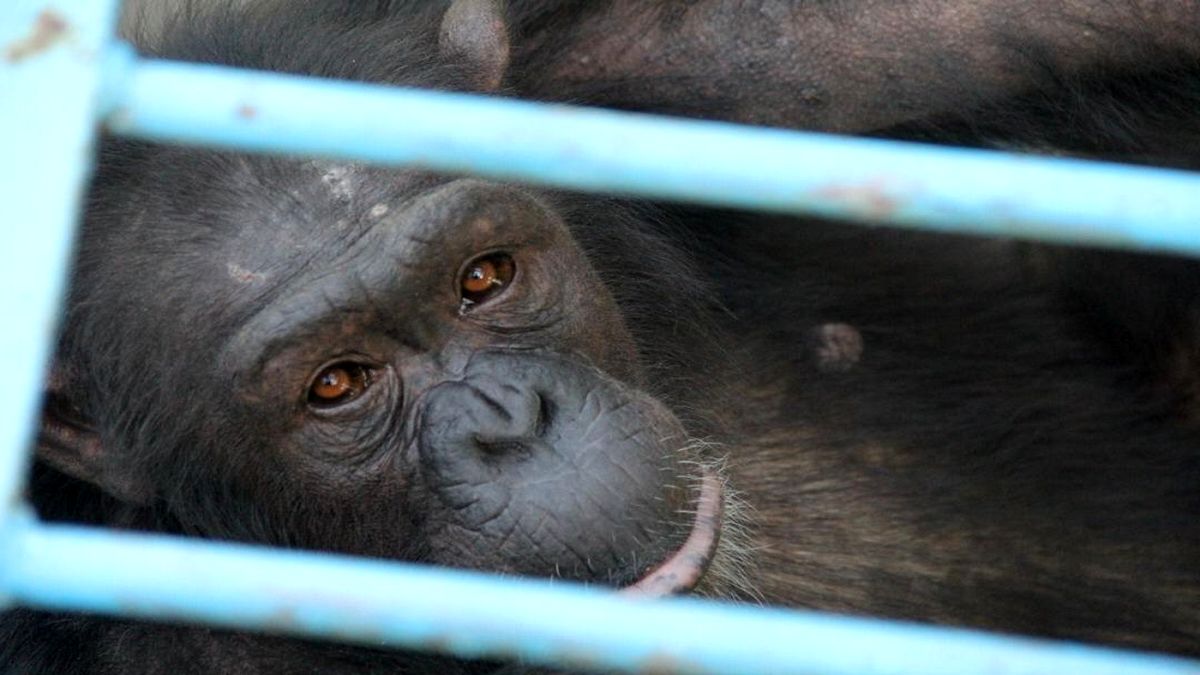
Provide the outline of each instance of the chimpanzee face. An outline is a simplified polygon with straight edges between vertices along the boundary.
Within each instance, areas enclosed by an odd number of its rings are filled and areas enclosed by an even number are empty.
[[[648,394],[663,358],[647,358],[630,307],[681,337],[689,318],[672,315],[692,278],[669,254],[657,254],[647,227],[609,228],[609,208],[561,209],[558,198],[496,183],[360,165],[109,141],[92,192],[39,452],[43,461],[118,498],[134,527],[626,586],[641,592],[671,592],[694,586],[714,551],[722,496],[715,478],[699,466],[691,434],[662,398]],[[509,49],[500,3],[470,0],[414,19],[414,40],[388,41],[397,52],[361,65],[361,79],[444,88],[495,91],[505,78]],[[329,64],[322,49],[290,55],[291,69],[320,75]],[[202,43],[179,45],[173,58],[209,58]],[[279,65],[252,59],[261,52],[252,38],[245,46],[253,68]]]
[[[125,276],[119,296],[108,299],[126,334],[142,339],[143,364],[158,364],[152,381],[112,385],[150,389],[119,397],[134,407],[123,414],[159,428],[155,438],[177,440],[148,463],[137,459],[121,426],[96,429],[122,475],[136,477],[138,500],[160,503],[184,529],[202,534],[542,576],[630,584],[669,558],[679,587],[693,584],[715,545],[711,508],[702,527],[694,527],[702,490],[685,428],[667,406],[646,392],[639,352],[618,304],[566,224],[545,199],[525,190],[471,179],[448,179],[360,166],[211,153],[182,164],[165,149],[157,179],[175,185],[90,237],[84,257],[98,261],[92,274]],[[94,253],[128,246],[137,250],[114,271]],[[694,531],[708,531],[687,549],[687,561],[671,557]]]

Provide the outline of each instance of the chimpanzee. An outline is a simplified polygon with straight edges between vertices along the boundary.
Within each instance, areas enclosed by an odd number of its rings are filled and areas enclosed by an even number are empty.
[[[1193,112],[1200,93],[1199,58],[1189,49],[1147,59],[1141,69],[1067,77],[1056,86],[1040,89],[968,112],[934,114],[875,132],[892,137],[968,145],[1001,145],[1061,155],[1091,157],[1195,171],[1200,170],[1200,127]],[[1082,328],[1132,368],[1128,384],[1159,400],[1190,424],[1200,420],[1200,270],[1194,260],[1175,256],[1055,246],[1027,246],[1027,269],[1055,289],[1065,311],[1076,316]]]
[[[106,139],[88,203],[62,335],[49,381],[31,496],[44,518],[341,552],[600,584],[648,595],[683,593],[944,623],[1200,655],[1200,432],[1173,419],[1171,407],[1128,386],[1134,366],[1084,323],[1069,286],[1037,270],[1040,256],[1009,241],[861,229],[789,218],[631,201],[318,159],[283,158]],[[615,25],[622,2],[565,30],[558,3],[515,3],[507,18],[495,1],[355,3],[232,4],[186,13],[146,50],[163,56],[325,76],[802,124],[805,109],[785,121],[750,89],[701,91],[690,101],[674,73],[647,72],[640,89],[620,72],[587,72],[591,25]],[[220,631],[17,610],[0,620],[0,660],[11,673],[487,672],[492,665]],[[963,106],[991,113],[991,127],[954,111],[936,75],[927,108],[863,113],[877,133],[981,144],[1037,145],[1046,114],[1077,94],[1075,72],[1050,66],[1014,99],[996,100],[985,76]],[[1195,130],[1194,120],[1136,104],[1152,80],[1122,90],[1115,76],[1107,111]],[[1120,155],[1113,141],[1098,142],[1088,153]],[[662,3],[664,26],[687,22]],[[730,70],[762,68],[756,52]],[[552,68],[563,53],[582,71]]]

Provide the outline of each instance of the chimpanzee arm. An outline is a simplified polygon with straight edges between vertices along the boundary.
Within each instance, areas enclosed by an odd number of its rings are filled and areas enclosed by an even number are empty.
[[[531,80],[516,83],[522,92],[551,97],[571,96],[636,109],[652,103],[655,108],[745,122],[845,132],[868,131],[951,110],[959,110],[1095,70],[1107,71],[1200,56],[1200,0],[1054,0],[1030,2],[1015,0],[666,0],[605,0],[584,3],[561,0],[517,0],[510,4],[520,66],[512,71]]]

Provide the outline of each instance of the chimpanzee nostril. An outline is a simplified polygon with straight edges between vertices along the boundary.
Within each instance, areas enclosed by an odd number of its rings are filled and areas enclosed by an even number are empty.
[[[511,433],[499,436],[495,435],[476,434],[474,438],[476,445],[489,454],[511,454],[519,452],[524,445],[536,440],[544,440],[553,423],[556,408],[549,397],[535,391],[524,391],[511,387],[506,387],[507,393],[517,394],[519,403],[505,409],[482,392],[478,392],[486,403],[495,403],[498,408],[498,415],[502,413]]]
[[[473,439],[476,448],[484,455],[498,457],[502,456],[513,457],[520,457],[528,453],[529,449],[527,442],[519,440],[502,440],[488,439],[478,436]]]
[[[520,383],[483,375],[456,382],[445,383],[428,392],[423,414],[428,428],[438,430],[429,437],[430,451],[447,451],[449,455],[497,457],[501,456],[522,457],[540,445],[552,422],[554,407],[546,396]]]
[[[465,412],[472,417],[477,426],[477,436],[489,442],[502,443],[508,441],[526,440],[540,436],[538,432],[543,414],[543,397],[530,389],[483,379],[468,381],[467,387],[471,394],[464,408]]]
[[[545,437],[548,431],[553,423],[556,412],[556,407],[550,398],[537,392],[533,392],[538,401],[537,412],[537,416],[533,431],[533,436],[540,439]]]
[[[505,406],[486,392],[477,387],[472,387],[472,391],[478,396],[480,401],[486,406],[491,409],[496,416],[505,422],[510,423],[513,421],[513,416]]]

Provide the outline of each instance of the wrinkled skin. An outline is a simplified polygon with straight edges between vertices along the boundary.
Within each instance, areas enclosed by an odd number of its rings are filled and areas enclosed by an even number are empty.
[[[43,518],[358,554],[645,590],[694,541],[706,542],[703,484],[725,485],[719,547],[681,570],[696,594],[1200,654],[1200,465],[1197,430],[1172,418],[1174,407],[1131,386],[1130,355],[1116,353],[1093,323],[1109,326],[1124,316],[1074,308],[1028,248],[1001,241],[865,230],[771,217],[567,195],[479,180],[324,161],[186,149],[109,139],[90,198],[64,329],[51,375],[31,495]],[[832,128],[803,103],[779,109],[768,97],[789,77],[836,72],[839,59],[818,50],[806,70],[781,55],[768,81],[739,78],[732,105],[674,88],[672,75],[632,99],[607,80],[629,65],[613,57],[600,74],[549,68],[550,54],[610,47],[586,39],[590,25],[611,25],[623,3],[606,3],[556,43],[533,28],[550,5],[463,0],[448,11],[436,3],[381,3],[374,9],[328,1],[185,16],[146,48],[163,56],[360,80],[552,98],[539,82],[579,101],[578,79],[594,78],[596,103]],[[517,667],[261,636],[17,610],[0,620],[0,659],[11,671],[40,673],[511,672]],[[938,48],[984,65],[964,107],[1024,88],[982,48],[962,56],[950,39],[913,45],[913,59],[927,66],[898,81],[926,101],[904,104],[867,65],[845,91],[883,97],[846,125],[898,125],[887,133],[930,140],[1072,147],[1050,111],[1079,109],[1099,70],[1057,90],[947,113],[945,87],[961,81],[920,60]],[[1102,120],[1159,122],[1182,140],[1196,133],[1195,106],[1177,105],[1174,117],[1139,102],[1167,91],[1145,77],[1132,87],[1115,78],[1077,133],[1098,143],[1082,152],[1125,157]],[[672,50],[733,50],[732,71],[757,63],[754,48],[709,42],[710,28],[728,26],[715,4],[691,3],[662,62],[676,63]],[[1186,57],[1188,37],[1165,37],[1152,27],[1105,59],[1162,51]],[[889,21],[871,59],[851,40],[845,57],[878,64],[917,24]],[[1070,79],[1086,54],[1030,56],[1044,71]],[[1178,142],[1143,160],[1182,164],[1191,146]],[[1107,3],[1092,19],[1105,22],[1134,4]],[[976,24],[935,12],[928,26]],[[1050,255],[1046,269],[1076,269],[1071,259]],[[734,77],[712,69],[697,55],[701,78]],[[1172,65],[1188,84],[1197,73]]]

